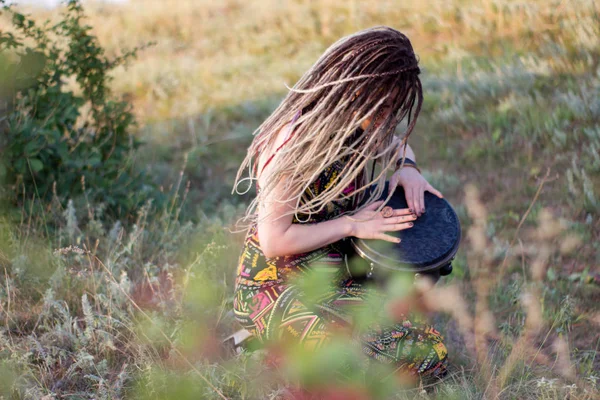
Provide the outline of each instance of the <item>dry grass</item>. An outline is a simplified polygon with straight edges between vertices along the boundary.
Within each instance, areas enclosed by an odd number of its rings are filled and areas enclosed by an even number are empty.
[[[409,36],[425,67],[449,64],[480,54],[492,56],[536,50],[547,38],[558,38],[567,47],[583,44],[595,46],[586,26],[598,9],[598,4],[589,0],[516,2],[504,0],[488,0],[481,2],[451,2],[436,0],[414,2],[380,1],[376,2],[331,0],[315,2],[306,0],[288,1],[266,0],[244,2],[231,0],[216,2],[200,0],[161,1],[154,0],[133,0],[120,6],[90,4],[89,21],[104,46],[113,53],[149,42],[156,42],[156,46],[144,52],[128,69],[115,74],[114,88],[119,92],[131,96],[143,121],[151,121],[192,116],[207,110],[260,99],[273,94],[280,94],[285,90],[284,83],[293,84],[327,46],[342,36],[373,25],[388,25],[401,30]]]

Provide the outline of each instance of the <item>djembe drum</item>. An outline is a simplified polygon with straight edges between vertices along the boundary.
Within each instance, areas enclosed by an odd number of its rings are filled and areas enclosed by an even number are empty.
[[[391,273],[400,272],[414,273],[416,277],[423,275],[429,276],[436,283],[441,276],[449,275],[452,271],[452,262],[458,250],[461,237],[461,229],[457,214],[447,201],[426,191],[424,197],[426,212],[415,220],[413,227],[401,231],[385,232],[390,235],[401,238],[401,243],[395,243],[374,239],[361,239],[353,237],[346,239],[346,266],[350,275],[358,279],[371,279],[377,281],[384,281]],[[408,208],[403,188],[398,186],[387,205],[394,209]],[[380,199],[386,199],[388,192],[388,182],[386,186]]]

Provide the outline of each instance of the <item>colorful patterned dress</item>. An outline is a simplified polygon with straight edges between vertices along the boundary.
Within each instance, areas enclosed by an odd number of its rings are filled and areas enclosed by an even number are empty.
[[[339,242],[310,252],[289,256],[268,258],[262,253],[255,223],[247,232],[244,248],[240,258],[235,286],[234,313],[241,325],[262,341],[279,340],[300,342],[308,349],[316,350],[331,339],[340,328],[350,328],[361,345],[363,352],[373,359],[389,364],[410,374],[425,376],[443,376],[447,371],[447,351],[442,341],[443,337],[431,326],[418,326],[406,320],[401,323],[383,327],[379,326],[357,334],[352,322],[352,311],[365,304],[366,296],[373,291],[370,287],[350,277],[347,273]],[[318,301],[307,300],[302,287],[293,281],[315,268],[329,273],[321,274],[331,280],[330,290],[320,296]],[[352,199],[348,198],[331,202],[321,213],[311,215],[306,221],[301,215],[300,222],[295,216],[292,223],[316,223],[335,218],[344,211],[353,209]],[[338,161],[325,170],[307,191],[307,195],[319,193],[332,183],[343,168],[343,163]],[[349,187],[343,193],[349,193],[354,187]]]

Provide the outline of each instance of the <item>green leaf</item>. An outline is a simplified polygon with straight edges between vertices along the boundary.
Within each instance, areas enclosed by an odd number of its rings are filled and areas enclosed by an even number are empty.
[[[35,140],[31,141],[25,145],[24,151],[27,156],[35,156],[40,150],[39,143]]]
[[[492,137],[494,142],[498,142],[499,138],[500,140],[501,130],[498,128],[493,132]]]
[[[34,172],[38,172],[42,170],[44,166],[44,164],[39,159],[35,158],[30,158],[29,161],[31,168]]]
[[[98,154],[93,154],[88,160],[88,166],[91,167],[96,167],[100,165],[101,163],[101,156]]]
[[[568,278],[569,281],[573,281],[580,280],[582,276],[582,274],[580,273],[572,273],[574,274],[570,274]]]
[[[25,17],[25,16],[19,13],[14,13],[13,16],[13,22],[15,25],[20,26],[24,23]]]

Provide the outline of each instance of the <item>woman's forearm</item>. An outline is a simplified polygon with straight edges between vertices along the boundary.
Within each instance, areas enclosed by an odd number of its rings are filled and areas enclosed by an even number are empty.
[[[413,150],[410,146],[411,145],[407,144],[406,149],[406,158],[407,158],[416,162],[416,156]],[[400,154],[400,158],[402,158],[404,152],[401,150]]]
[[[263,246],[263,239],[261,238],[261,246],[264,254],[268,257],[285,256],[308,252],[325,246],[352,235],[352,226],[350,220],[344,217],[313,224],[292,224],[282,233],[276,238],[271,238],[268,242],[268,246]]]

